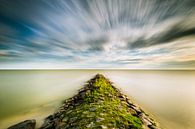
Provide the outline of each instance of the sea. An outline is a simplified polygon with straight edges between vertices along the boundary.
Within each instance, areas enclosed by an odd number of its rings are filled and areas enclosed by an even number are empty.
[[[114,70],[98,69],[72,69],[68,70],[0,70],[0,129],[5,129],[10,126],[19,122],[29,119],[36,119],[38,128],[41,125],[45,117],[55,112],[65,99],[69,98],[76,94],[78,90],[84,86],[88,80],[92,78],[99,73],[105,75],[114,85],[127,95],[146,112],[154,118],[159,123],[160,127],[167,129],[195,129],[195,71],[191,70],[122,70],[118,69]]]

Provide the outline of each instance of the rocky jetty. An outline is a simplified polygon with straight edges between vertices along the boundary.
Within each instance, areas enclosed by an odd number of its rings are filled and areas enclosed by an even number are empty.
[[[152,119],[141,109],[137,106],[125,95],[118,89],[114,87],[112,83],[101,74],[97,74],[93,79],[89,80],[83,88],[79,90],[78,94],[64,101],[63,104],[56,113],[47,117],[44,122],[40,129],[83,129],[87,128],[102,129],[159,129],[156,124],[153,119]]]

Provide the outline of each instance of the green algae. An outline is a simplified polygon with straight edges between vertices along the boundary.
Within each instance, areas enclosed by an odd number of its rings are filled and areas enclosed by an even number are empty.
[[[59,128],[77,128],[81,129],[88,128],[123,128],[142,129],[142,122],[138,117],[134,116],[128,111],[128,107],[126,104],[122,103],[119,97],[117,96],[121,95],[118,92],[111,84],[103,75],[98,74],[95,78],[91,80],[91,84],[89,83],[85,91],[86,92],[83,92],[78,100],[78,104],[68,108],[64,114],[65,118],[63,125]]]

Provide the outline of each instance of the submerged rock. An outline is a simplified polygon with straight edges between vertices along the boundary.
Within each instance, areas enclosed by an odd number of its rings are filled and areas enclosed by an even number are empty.
[[[37,120],[32,119],[34,120],[26,120],[17,124],[10,127],[7,129],[35,129],[36,121]]]

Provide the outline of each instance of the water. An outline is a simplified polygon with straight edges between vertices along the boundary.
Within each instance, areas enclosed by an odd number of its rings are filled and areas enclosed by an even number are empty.
[[[0,71],[0,128],[5,128],[20,121],[34,118],[39,121],[37,126],[39,126],[44,118],[55,111],[60,105],[63,100],[76,94],[78,89],[81,88],[84,83],[98,73],[101,73],[105,75],[119,88],[128,95],[138,104],[153,116],[160,124],[163,128],[170,129],[194,129],[195,127],[195,71],[145,71],[137,70],[139,71],[123,70],[15,70],[5,71]]]

